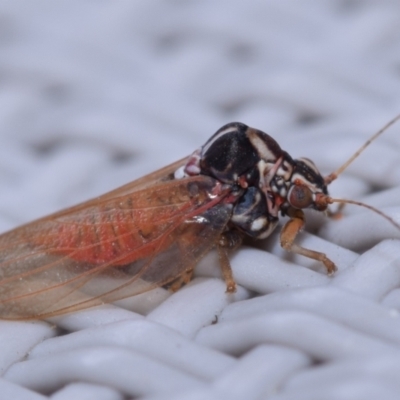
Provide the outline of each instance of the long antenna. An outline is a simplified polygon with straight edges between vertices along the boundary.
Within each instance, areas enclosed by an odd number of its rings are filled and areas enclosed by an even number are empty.
[[[400,224],[395,221],[395,220],[374,207],[364,203],[357,201],[345,199],[340,199],[332,198],[328,196],[327,201],[329,204],[333,203],[337,203],[344,204],[344,203],[357,205],[368,209],[376,213],[387,220],[389,222],[398,229],[400,230]]]
[[[358,151],[357,151],[339,168],[324,178],[325,183],[328,185],[333,181],[355,160],[373,141],[383,133],[391,126],[400,119],[400,114],[399,114],[391,120],[386,124],[369,139],[360,147]]]

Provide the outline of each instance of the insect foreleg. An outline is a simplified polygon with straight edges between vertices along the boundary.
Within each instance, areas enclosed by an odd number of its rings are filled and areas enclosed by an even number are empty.
[[[280,236],[281,246],[287,251],[302,255],[309,258],[317,260],[323,263],[325,266],[329,275],[332,275],[337,269],[334,263],[323,253],[318,252],[308,249],[302,247],[294,243],[296,237],[303,227],[305,222],[305,219],[303,211],[292,208],[288,208],[287,214],[291,219],[286,223],[282,229]]]

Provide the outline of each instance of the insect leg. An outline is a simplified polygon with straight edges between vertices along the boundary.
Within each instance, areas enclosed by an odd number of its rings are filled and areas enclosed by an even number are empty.
[[[178,291],[181,287],[187,284],[191,281],[193,275],[194,269],[189,269],[185,271],[182,274],[170,284],[168,285],[168,289],[173,292],[174,292]]]
[[[232,249],[238,247],[242,241],[242,237],[239,232],[235,231],[228,231],[222,234],[217,245],[220,266],[227,288],[226,293],[232,293],[236,292],[236,283],[234,280],[232,271],[227,253],[227,248]]]
[[[296,209],[292,208],[288,210],[287,215],[291,218],[283,227],[280,235],[281,245],[285,250],[298,254],[302,255],[309,258],[317,260],[323,263],[325,266],[329,275],[332,275],[337,269],[334,263],[323,253],[304,248],[294,243],[296,237],[303,227],[305,222],[305,219],[303,211]]]
[[[227,287],[226,292],[228,293],[232,293],[236,292],[236,283],[234,280],[228,256],[227,255],[227,249],[219,245],[217,245],[220,267]]]

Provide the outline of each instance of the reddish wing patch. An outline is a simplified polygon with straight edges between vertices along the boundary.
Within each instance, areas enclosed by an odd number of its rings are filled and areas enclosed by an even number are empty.
[[[134,189],[130,192],[127,186],[94,200],[37,221],[0,236],[0,317],[13,319],[42,318],[121,299],[170,282],[180,276],[185,270],[193,268],[198,261],[215,243],[230,218],[230,206],[220,201],[229,193],[220,193],[210,198],[209,194],[217,184],[212,178],[200,176],[181,180],[163,182],[159,178],[154,186],[132,184]]]

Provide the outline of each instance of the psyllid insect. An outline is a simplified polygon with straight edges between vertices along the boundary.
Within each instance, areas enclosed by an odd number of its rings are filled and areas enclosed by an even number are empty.
[[[335,264],[323,254],[297,245],[294,239],[305,223],[303,209],[310,208],[324,212],[331,203],[354,203],[373,210],[400,229],[400,224],[368,205],[349,200],[334,199],[328,195],[328,185],[376,138],[399,119],[399,115],[382,128],[369,140],[340,168],[326,177],[322,176],[312,161],[305,158],[294,159],[268,134],[240,123],[230,123],[218,130],[203,146],[188,157],[151,174],[87,202],[43,218],[0,235],[0,319],[28,319],[49,317],[111,302],[161,286],[176,290],[191,279],[196,264],[213,247],[217,248],[222,272],[229,292],[235,292],[236,286],[230,266],[227,251],[240,245],[244,235],[259,239],[268,237],[277,225],[280,214],[290,218],[281,231],[281,246],[287,250],[323,262],[329,275],[336,270]]]

